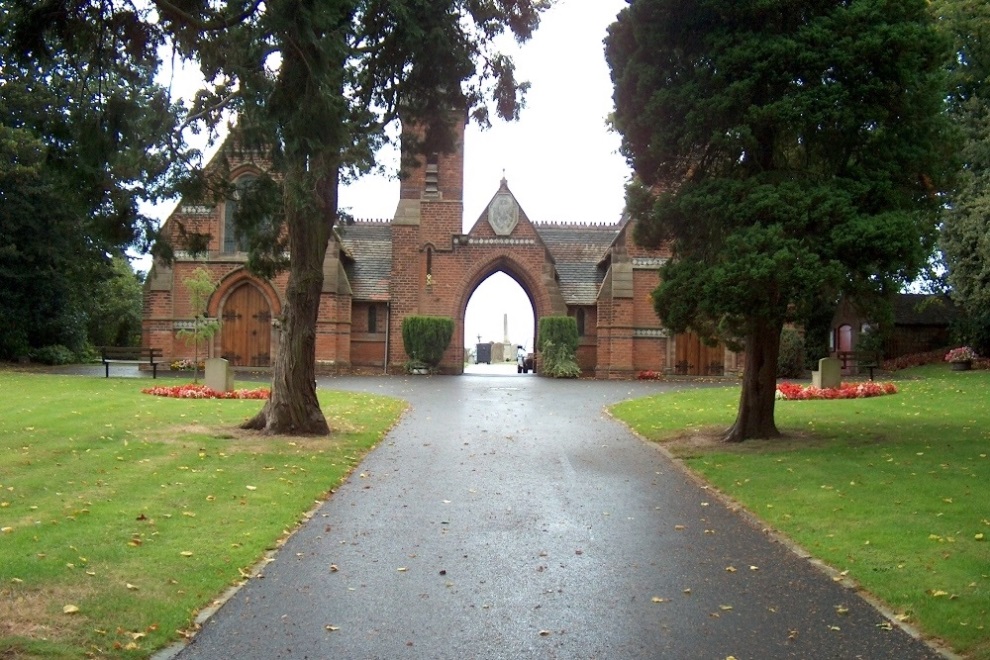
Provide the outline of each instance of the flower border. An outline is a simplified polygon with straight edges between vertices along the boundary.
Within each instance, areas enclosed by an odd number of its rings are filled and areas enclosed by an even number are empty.
[[[898,393],[896,385],[891,382],[866,381],[864,382],[841,383],[838,388],[820,388],[813,386],[803,386],[795,383],[783,382],[777,385],[775,398],[779,400],[820,400],[866,398]]]
[[[187,384],[175,386],[159,386],[141,389],[141,393],[171,398],[196,399],[243,399],[266,400],[270,397],[270,388],[242,389],[225,392],[218,391],[203,385]]]

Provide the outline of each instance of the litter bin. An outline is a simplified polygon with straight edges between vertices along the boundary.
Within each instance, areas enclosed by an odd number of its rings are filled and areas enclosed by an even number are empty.
[[[486,363],[487,364],[491,364],[492,348],[492,343],[478,343],[476,346],[476,364]]]

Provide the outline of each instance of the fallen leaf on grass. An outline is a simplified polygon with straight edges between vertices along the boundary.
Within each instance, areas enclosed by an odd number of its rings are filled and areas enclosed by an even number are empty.
[[[184,551],[180,552],[180,555],[184,557],[189,557],[193,556],[194,553],[190,551]]]
[[[139,587],[135,585],[130,583],[126,583],[126,588],[129,590],[137,590],[140,588]]]
[[[249,485],[245,487],[247,490],[254,491],[258,489],[256,488],[258,487]]]
[[[80,608],[73,604],[68,604],[63,607],[63,613],[68,614],[75,614],[79,612]]]

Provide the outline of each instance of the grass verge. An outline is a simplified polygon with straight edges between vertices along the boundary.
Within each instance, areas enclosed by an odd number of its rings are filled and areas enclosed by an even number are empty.
[[[0,372],[0,601],[0,658],[143,657],[190,633],[195,615],[282,541],[387,432],[405,409],[406,403],[382,396],[320,391],[320,403],[335,433],[329,438],[270,438],[237,429],[237,424],[257,411],[262,402],[233,400],[179,400],[140,394],[145,381]]]
[[[899,617],[970,658],[990,660],[990,407],[990,371],[952,372],[942,364],[906,371],[898,382],[899,394],[869,399],[776,402],[776,421],[785,438],[771,441],[748,441],[735,446],[717,442],[718,434],[732,423],[738,403],[738,388],[696,390],[629,401],[613,406],[612,413],[647,439],[663,443],[690,468],[751,512],[839,571],[844,571],[868,591],[887,603]]]

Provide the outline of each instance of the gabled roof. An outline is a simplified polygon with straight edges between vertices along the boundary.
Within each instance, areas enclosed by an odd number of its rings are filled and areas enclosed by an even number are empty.
[[[620,230],[620,225],[606,225],[535,223],[534,227],[554,259],[562,295],[568,304],[577,305],[588,305],[595,304],[598,292],[603,280],[605,272],[598,264],[603,260]]]
[[[350,258],[345,260],[345,271],[350,283],[354,299],[387,302],[389,298],[389,279],[391,274],[392,246],[391,225],[387,222],[366,222],[358,221],[351,224],[340,223],[335,228],[343,249]]]

